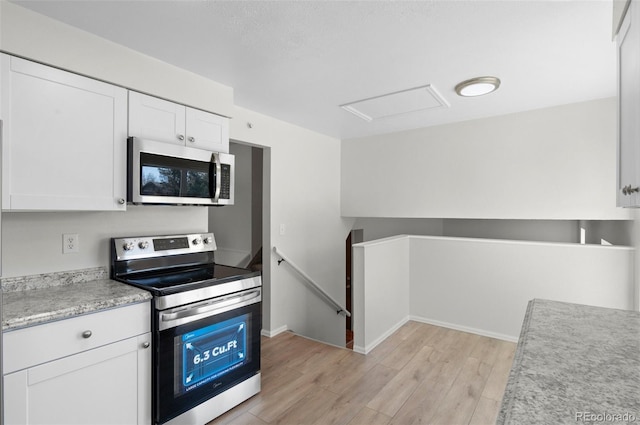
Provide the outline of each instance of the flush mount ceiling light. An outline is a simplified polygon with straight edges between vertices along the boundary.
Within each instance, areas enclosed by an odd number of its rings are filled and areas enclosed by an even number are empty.
[[[500,81],[497,77],[489,76],[482,77],[477,77],[462,82],[456,85],[455,90],[458,95],[466,97],[481,96],[492,92],[498,89],[500,85]]]

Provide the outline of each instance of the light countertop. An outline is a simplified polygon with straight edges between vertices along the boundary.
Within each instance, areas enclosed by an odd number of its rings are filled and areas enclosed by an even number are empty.
[[[7,331],[44,323],[110,308],[151,300],[151,294],[146,291],[109,279],[105,269],[100,268],[69,272],[55,273],[2,279],[3,296],[2,315],[2,330]]]
[[[595,423],[640,423],[640,312],[611,309],[536,299],[529,302],[508,383],[505,392],[497,424],[572,424],[588,422]]]

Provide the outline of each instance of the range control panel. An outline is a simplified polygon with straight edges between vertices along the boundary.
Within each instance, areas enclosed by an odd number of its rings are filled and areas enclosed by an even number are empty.
[[[116,260],[123,260],[164,256],[211,251],[215,251],[217,248],[213,233],[203,233],[201,234],[190,234],[163,236],[151,236],[120,238],[113,238],[113,246],[116,256]]]

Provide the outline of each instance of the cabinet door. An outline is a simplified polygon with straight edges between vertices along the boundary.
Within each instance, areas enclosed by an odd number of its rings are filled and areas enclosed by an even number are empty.
[[[4,376],[5,424],[62,424],[66,425],[109,424],[149,424],[151,420],[151,408],[150,404],[151,390],[151,351],[146,344],[151,340],[150,334],[145,334],[13,373]],[[33,348],[38,349],[36,341]]]
[[[640,153],[640,94],[640,32],[639,11],[636,3],[632,2],[627,12],[618,36],[618,70],[619,74],[618,83],[618,170],[617,193],[617,205],[624,207],[638,206],[640,198],[638,192],[627,193],[623,192],[623,188],[636,188],[640,186],[640,164],[638,160]]]
[[[136,92],[129,91],[129,136],[136,137],[181,145],[185,145],[185,106]]]
[[[1,106],[0,110],[4,123],[2,150],[2,208],[14,210],[124,210],[126,194],[126,146],[127,98],[125,89],[50,67],[2,54]]]
[[[223,117],[203,111],[190,108],[186,108],[186,115],[187,141],[187,146],[219,152],[229,153],[229,129],[228,118]]]

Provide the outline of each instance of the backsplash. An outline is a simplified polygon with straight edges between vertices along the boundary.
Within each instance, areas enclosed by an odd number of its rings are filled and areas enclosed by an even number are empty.
[[[208,207],[143,206],[127,205],[127,212],[11,212],[2,214],[2,277],[17,277],[45,273],[62,272],[99,267],[109,267],[110,255],[110,238],[147,235],[174,234],[184,232],[200,232],[207,231],[208,223]],[[79,252],[62,254],[62,235],[67,233],[79,235]]]
[[[13,292],[37,289],[48,287],[60,286],[97,280],[108,279],[108,273],[106,267],[97,267],[71,271],[39,274],[17,277],[4,278],[0,279],[2,290],[4,292]]]

